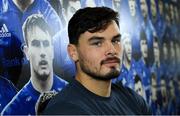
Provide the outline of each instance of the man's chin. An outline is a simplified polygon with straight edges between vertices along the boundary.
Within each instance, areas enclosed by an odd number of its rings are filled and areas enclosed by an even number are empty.
[[[38,76],[39,80],[44,81],[46,81],[50,74],[49,72],[43,72],[45,71],[41,72],[40,72]]]
[[[112,69],[102,77],[102,78],[106,80],[110,80],[118,77],[120,73],[120,71],[114,68],[115,69]]]

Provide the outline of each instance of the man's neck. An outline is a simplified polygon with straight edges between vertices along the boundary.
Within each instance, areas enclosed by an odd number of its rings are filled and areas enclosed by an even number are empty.
[[[36,90],[41,93],[48,91],[50,91],[53,85],[53,74],[54,73],[50,74],[48,78],[46,78],[48,79],[44,81],[40,80],[36,77],[34,76],[36,75],[32,75],[31,77],[31,81],[34,88]]]
[[[93,93],[100,96],[105,97],[109,97],[111,92],[111,80],[107,81],[103,81],[94,79],[86,74],[84,73],[77,73],[76,77],[75,79],[79,82],[87,89]]]
[[[33,0],[12,0],[17,7],[23,12],[35,1]]]

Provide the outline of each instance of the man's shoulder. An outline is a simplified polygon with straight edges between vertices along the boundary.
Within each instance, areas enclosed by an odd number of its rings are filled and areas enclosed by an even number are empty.
[[[79,106],[79,102],[81,101],[81,96],[80,96],[78,91],[77,91],[76,87],[71,84],[68,85],[60,92],[54,97],[51,99],[46,108],[44,112],[44,114],[75,114],[82,111],[84,112],[81,106]]]
[[[120,101],[122,101],[127,104],[128,107],[132,109],[132,110],[136,112],[136,114],[151,114],[151,112],[150,108],[147,104],[145,100],[142,98],[144,97],[142,97],[133,90],[127,87],[125,87],[121,84],[117,83],[119,84],[113,84],[112,86],[112,90],[116,92],[118,98],[122,100]]]
[[[88,114],[88,111],[84,110],[83,106],[79,105],[77,101],[75,102],[68,101],[64,101],[60,100],[62,101],[57,102],[52,105],[51,105],[44,110],[43,114],[48,115],[53,115],[51,114],[56,115],[61,115],[59,114],[64,115],[73,115],[82,114],[80,115],[84,114]]]
[[[69,84],[61,90],[56,96],[51,99],[50,104],[53,103],[62,102],[60,101],[65,101],[75,98],[72,96],[75,96],[76,92],[74,91],[76,91],[72,84]]]
[[[118,94],[123,95],[125,95],[128,99],[129,97],[131,101],[131,98],[133,100],[137,100],[135,98],[143,100],[144,99],[133,90],[128,87],[126,87],[120,82],[118,83],[116,83],[112,85],[112,90],[117,92]]]

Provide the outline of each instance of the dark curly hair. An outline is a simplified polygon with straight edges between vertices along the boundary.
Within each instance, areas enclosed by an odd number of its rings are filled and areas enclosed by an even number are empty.
[[[83,9],[79,9],[73,16],[70,20],[68,26],[68,34],[70,43],[73,44],[78,45],[78,41],[80,34],[85,33],[83,32],[88,31],[92,33],[102,30],[106,29],[109,24],[114,20],[119,27],[119,18],[118,13],[111,9],[106,7],[87,7]]]

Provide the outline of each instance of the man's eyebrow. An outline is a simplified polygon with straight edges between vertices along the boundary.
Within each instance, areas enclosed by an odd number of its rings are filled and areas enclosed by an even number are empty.
[[[121,34],[117,34],[117,35],[112,38],[114,39],[115,38],[119,38],[121,41]]]
[[[103,40],[105,38],[103,37],[94,36],[90,38],[89,37],[88,42],[90,42],[94,40]]]

